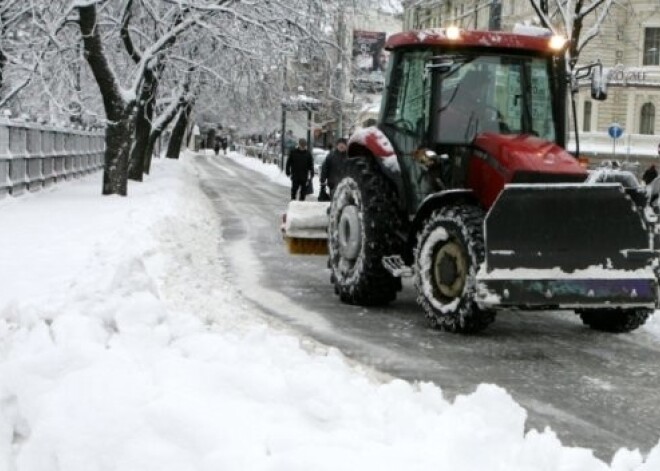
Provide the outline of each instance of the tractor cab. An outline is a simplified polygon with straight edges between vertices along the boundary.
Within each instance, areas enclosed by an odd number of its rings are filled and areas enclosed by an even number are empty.
[[[395,148],[401,169],[401,188],[405,194],[408,214],[414,214],[428,195],[446,190],[472,188],[483,206],[489,207],[505,183],[515,182],[516,172],[538,172],[538,157],[549,153],[562,155],[555,168],[544,168],[542,173],[563,175],[551,181],[577,182],[586,179],[586,173],[564,150],[566,142],[566,94],[567,84],[563,51],[551,48],[548,39],[535,37],[524,38],[505,34],[469,31],[455,40],[444,36],[436,38],[426,37],[420,42],[419,37],[398,38],[390,46],[393,56],[379,126]],[[528,162],[517,161],[513,170],[510,155],[521,147],[533,153]],[[489,160],[489,172],[469,172],[470,162],[476,159]]]

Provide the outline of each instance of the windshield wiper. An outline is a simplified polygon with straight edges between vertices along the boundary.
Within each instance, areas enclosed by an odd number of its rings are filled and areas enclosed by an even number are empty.
[[[426,64],[426,70],[434,71],[445,74],[444,78],[447,78],[453,75],[465,65],[470,63],[476,59],[476,57],[471,57],[456,55],[441,55],[439,56],[433,56],[428,59],[431,63]]]

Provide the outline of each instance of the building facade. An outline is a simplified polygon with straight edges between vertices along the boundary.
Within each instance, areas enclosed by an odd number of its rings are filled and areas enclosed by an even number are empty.
[[[660,141],[660,39],[660,3],[656,0],[626,0],[612,8],[600,28],[599,34],[590,41],[580,55],[579,65],[599,60],[603,63],[608,84],[608,100],[599,102],[591,99],[588,83],[583,83],[576,98],[578,127],[580,134],[581,153],[600,158],[628,158],[632,160],[649,161],[658,157],[658,145]],[[530,0],[404,0],[404,29],[420,29],[455,25],[469,29],[484,29],[511,31],[516,24],[533,25],[539,24]],[[608,136],[608,128],[616,122],[625,130],[622,137],[615,142]],[[586,22],[582,34],[587,34],[596,16],[592,13]]]

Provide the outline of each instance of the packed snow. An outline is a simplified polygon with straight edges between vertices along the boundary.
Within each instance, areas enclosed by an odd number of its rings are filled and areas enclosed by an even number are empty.
[[[192,153],[177,161],[157,161],[147,182],[131,186],[129,198],[100,197],[100,174],[36,194],[0,200],[0,217],[6,222],[0,235],[0,458],[0,471],[179,470],[322,470],[353,469],[478,470],[651,471],[660,469],[660,445],[644,458],[638,451],[619,450],[610,466],[595,458],[589,450],[563,447],[552,431],[525,431],[525,412],[502,388],[485,384],[451,403],[444,399],[439,385],[403,382],[349,362],[336,349],[324,347],[263,315],[239,295],[229,276],[218,228],[222,222],[199,189],[193,159]],[[232,156],[244,164],[251,159]]]
[[[329,202],[301,201],[292,201],[287,205],[286,216],[286,220],[284,226],[284,231],[288,237],[311,238],[325,239],[327,236],[328,216]]]

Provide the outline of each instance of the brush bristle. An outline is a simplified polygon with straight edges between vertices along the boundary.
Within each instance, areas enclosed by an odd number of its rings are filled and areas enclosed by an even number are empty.
[[[296,238],[288,237],[286,240],[289,253],[293,254],[314,255],[328,255],[327,240],[325,239],[316,239]]]

